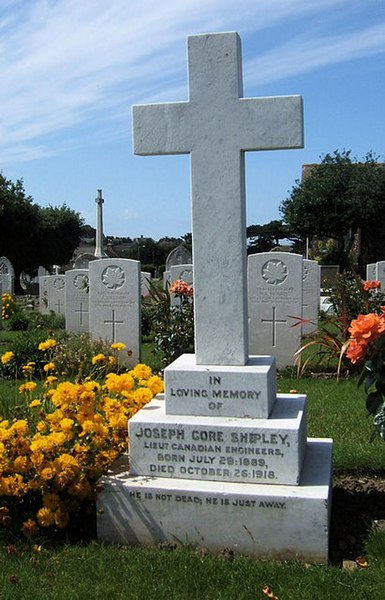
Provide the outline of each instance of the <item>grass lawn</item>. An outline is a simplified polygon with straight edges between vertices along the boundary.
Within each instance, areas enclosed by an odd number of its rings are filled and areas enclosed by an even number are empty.
[[[278,600],[349,599],[385,599],[385,530],[372,528],[372,518],[385,519],[385,444],[380,439],[370,444],[371,422],[366,415],[363,392],[357,390],[355,379],[322,379],[277,377],[277,392],[289,392],[295,390],[308,395],[308,435],[312,437],[332,437],[334,441],[335,504],[331,535],[334,545],[349,543],[349,535],[359,520],[360,546],[360,553],[366,556],[367,565],[351,571],[336,565],[314,566],[297,563],[278,563],[222,554],[211,556],[191,548],[167,548],[119,547],[100,544],[96,540],[82,544],[39,539],[30,544],[17,539],[0,539],[0,600],[13,599],[106,599],[166,599],[261,600],[269,597],[262,591],[266,585]],[[19,401],[14,382],[0,381],[0,408]],[[368,487],[356,503],[359,494],[352,488],[341,492],[341,480],[365,481]],[[155,366],[150,343],[143,348],[143,361]],[[383,509],[378,514],[368,507],[375,493],[377,502]],[[383,492],[370,488],[373,481],[384,481]],[[7,350],[4,332],[0,332],[0,351]],[[361,508],[362,514],[353,511]],[[344,530],[338,520],[343,520]]]

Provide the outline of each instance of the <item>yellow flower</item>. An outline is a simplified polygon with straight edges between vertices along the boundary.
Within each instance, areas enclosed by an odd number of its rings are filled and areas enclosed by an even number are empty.
[[[100,353],[96,355],[92,358],[92,364],[94,365],[99,363],[105,361],[106,358],[104,354]]]
[[[27,382],[19,386],[19,393],[32,392],[36,389],[37,385],[35,382],[29,381],[31,382]]]
[[[35,399],[29,404],[29,408],[34,408],[40,406],[41,406],[41,401],[39,399]]]
[[[1,361],[4,365],[8,363],[13,359],[14,355],[15,354],[11,351],[6,351],[1,357]]]
[[[55,364],[52,362],[50,362],[45,365],[44,364],[43,370],[47,373],[55,369]]]
[[[38,349],[43,351],[54,348],[55,347],[57,343],[55,339],[50,338],[45,341],[46,342],[41,342],[38,347]]]
[[[111,344],[111,346],[112,349],[120,351],[125,349],[126,347],[125,343],[118,342]]]
[[[37,519],[39,524],[43,527],[48,527],[54,524],[55,522],[55,514],[49,509],[45,507],[41,507],[37,513]]]
[[[28,519],[28,520],[24,522],[21,528],[21,531],[25,537],[31,537],[37,534],[38,532],[38,527],[36,523],[33,519]]]
[[[132,375],[138,379],[144,379],[144,380],[148,379],[152,376],[152,372],[150,367],[144,364],[140,363],[135,366],[135,367],[131,372]]]
[[[162,379],[159,377],[154,375],[147,380],[147,386],[151,391],[154,395],[155,395],[164,391],[164,385]]]
[[[58,380],[59,379],[55,376],[50,375],[48,376],[47,377],[45,383],[45,387],[48,387]]]

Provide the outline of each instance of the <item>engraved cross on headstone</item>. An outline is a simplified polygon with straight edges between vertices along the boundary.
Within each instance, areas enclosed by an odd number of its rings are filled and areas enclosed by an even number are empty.
[[[286,320],[282,319],[277,319],[276,316],[276,308],[274,305],[272,308],[273,313],[272,318],[273,319],[261,319],[262,324],[263,323],[271,323],[272,325],[272,345],[274,348],[277,344],[277,324],[286,324],[287,322]]]
[[[63,304],[60,298],[59,298],[55,304],[57,314],[62,314],[62,313],[61,309],[63,308]]]
[[[116,324],[122,324],[125,322],[121,320],[117,320],[115,317],[115,309],[112,309],[112,316],[111,320],[104,320],[104,323],[107,324],[111,324],[112,326],[112,342],[116,342]]]
[[[193,251],[196,365],[246,365],[248,358],[248,332],[246,278],[246,235],[244,151],[296,148],[303,147],[302,99],[298,96],[260,98],[242,98],[242,76],[240,38],[236,32],[188,36],[189,102],[133,106],[134,153],[146,155],[190,153],[191,159],[192,227]]]
[[[79,321],[80,325],[83,325],[83,314],[88,314],[88,310],[84,307],[82,302],[80,302],[80,304],[79,308],[74,310],[75,313],[79,313]]]

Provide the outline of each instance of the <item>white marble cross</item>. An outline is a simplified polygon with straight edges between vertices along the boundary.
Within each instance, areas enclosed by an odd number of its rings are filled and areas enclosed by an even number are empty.
[[[248,358],[248,334],[246,276],[246,233],[244,151],[296,148],[303,148],[303,126],[302,99],[298,96],[258,98],[242,98],[242,73],[240,39],[236,32],[188,36],[189,102],[133,106],[134,153],[144,155],[189,153],[191,157],[192,225],[193,250],[196,365],[246,365]]]

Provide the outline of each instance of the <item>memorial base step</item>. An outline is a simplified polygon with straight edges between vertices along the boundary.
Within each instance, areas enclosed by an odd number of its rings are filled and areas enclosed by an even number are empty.
[[[101,541],[129,545],[139,544],[154,545],[164,542],[175,542],[194,547],[203,547],[216,553],[227,547],[239,554],[278,560],[301,560],[313,563],[325,563],[328,559],[332,457],[332,441],[328,439],[309,439],[304,464],[300,486],[292,486],[203,481],[136,476],[128,475],[128,457],[123,457],[114,465],[114,469],[100,481],[102,488],[97,501],[97,523],[98,537]]]

